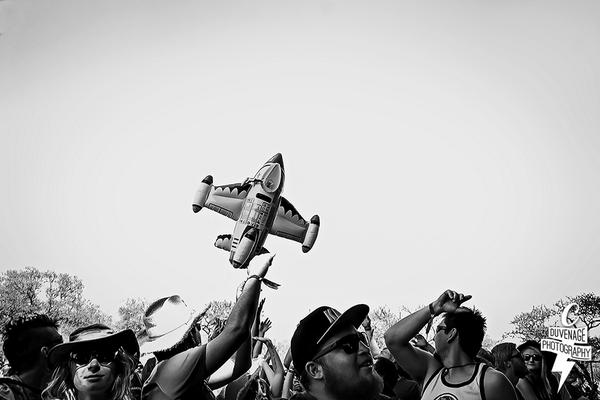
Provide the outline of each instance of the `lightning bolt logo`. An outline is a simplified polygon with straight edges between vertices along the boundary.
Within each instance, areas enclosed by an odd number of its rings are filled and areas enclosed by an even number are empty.
[[[576,309],[572,312],[576,313],[578,307],[576,303],[572,303],[565,307],[561,317],[561,321],[562,327],[553,326],[548,328],[548,339],[541,339],[541,350],[551,352],[557,354],[557,356],[551,372],[560,372],[559,390],[565,382],[575,363],[573,360],[591,360],[591,346],[587,345],[588,339],[588,331],[587,327],[575,327],[579,317],[572,319],[569,318],[569,314],[572,309]]]
[[[571,371],[573,366],[575,363],[568,358],[570,357],[562,353],[558,353],[554,364],[551,372],[560,372],[560,379],[558,389],[559,391],[562,386],[566,380]],[[564,344],[569,345],[574,345],[575,341],[563,341]]]

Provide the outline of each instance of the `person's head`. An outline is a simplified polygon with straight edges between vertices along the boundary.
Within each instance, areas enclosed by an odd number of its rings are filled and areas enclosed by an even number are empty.
[[[197,322],[207,310],[197,312],[189,308],[179,295],[160,298],[148,306],[143,319],[147,335],[147,339],[142,345],[141,349],[142,353],[153,353],[159,361],[170,358],[174,355],[193,347],[197,346],[201,343],[200,333],[197,327]]]
[[[493,347],[491,351],[494,357],[494,367],[499,371],[505,374],[514,385],[520,378],[524,378],[528,372],[527,368],[521,354],[514,343],[506,342],[508,343],[501,343]]]
[[[489,366],[493,367],[495,362],[495,359],[493,354],[488,350],[482,347],[481,347],[476,356],[476,360],[479,362],[486,364]]]
[[[95,324],[74,330],[70,337],[69,342],[56,346],[49,352],[49,361],[55,368],[50,382],[43,394],[43,398],[63,399],[68,397],[69,392],[74,393],[77,398],[93,396],[104,396],[113,400],[123,399],[130,394],[130,378],[135,368],[135,357],[140,352],[134,332],[129,329],[115,333],[111,328],[101,324]]]
[[[300,321],[293,335],[291,342],[291,349],[294,365],[300,376],[300,380],[305,389],[312,394],[325,392],[336,398],[372,398],[379,394],[383,386],[382,379],[374,370],[372,357],[367,340],[357,329],[368,314],[369,308],[364,303],[352,307],[342,314],[330,307],[324,306],[318,308]]]
[[[539,342],[532,340],[528,340],[519,346],[518,349],[521,353],[525,362],[525,364],[529,372],[534,375],[539,376],[542,374],[543,358]]]
[[[16,319],[8,323],[4,328],[3,343],[3,351],[11,367],[11,373],[18,375],[35,369],[39,369],[49,373],[47,358],[48,351],[55,345],[62,343],[62,337],[58,332],[58,327],[56,321],[43,314],[36,314],[31,316]]]
[[[474,359],[481,347],[486,329],[486,320],[477,309],[464,308],[462,312],[446,313],[442,321],[438,324],[434,338],[436,351],[442,358],[448,353],[448,349],[453,346],[457,346],[469,357]]]
[[[397,382],[399,378],[399,374],[396,368],[395,363],[388,359],[383,357],[379,357],[375,362],[374,367],[376,372],[382,377],[384,384],[383,393],[395,398],[393,389]]]

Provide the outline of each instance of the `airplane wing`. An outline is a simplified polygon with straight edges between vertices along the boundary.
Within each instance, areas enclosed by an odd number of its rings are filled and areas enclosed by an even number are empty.
[[[216,212],[226,216],[234,220],[238,219],[242,209],[243,204],[251,185],[248,183],[241,184],[236,182],[236,184],[217,186],[212,186],[204,206]]]
[[[276,216],[269,233],[302,243],[306,234],[309,224],[307,221],[305,221],[292,204],[285,198],[282,197],[278,208]]]

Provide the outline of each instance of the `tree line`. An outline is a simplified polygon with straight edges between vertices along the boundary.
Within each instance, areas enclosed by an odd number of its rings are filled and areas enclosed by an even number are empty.
[[[50,271],[41,271],[33,266],[18,270],[8,270],[0,274],[0,326],[4,326],[11,319],[38,313],[45,313],[59,322],[62,335],[67,336],[75,328],[99,322],[121,329],[132,329],[143,340],[144,329],[143,315],[149,301],[142,298],[126,298],[118,309],[118,321],[113,321],[112,317],[101,310],[99,306],[83,296],[84,284],[78,276]],[[523,341],[529,339],[540,340],[547,336],[547,328],[562,311],[567,304],[574,303],[578,305],[578,315],[581,322],[591,331],[600,325],[600,296],[593,293],[584,293],[558,300],[552,305],[534,305],[531,310],[518,313],[511,322],[512,329],[504,334],[502,339],[513,338]],[[406,316],[412,311],[404,307],[396,311],[386,306],[373,307],[370,315],[376,342],[380,347],[384,347],[383,334],[387,329],[401,319],[403,311]],[[201,330],[209,337],[223,326],[234,302],[226,300],[211,301],[205,314],[199,322]],[[593,348],[593,362],[586,368],[593,382],[600,373],[600,338],[590,331],[589,343]],[[483,345],[490,348],[497,342],[487,337]],[[0,368],[4,365],[4,359],[0,344]],[[424,332],[426,339],[431,340],[434,329],[428,334]]]

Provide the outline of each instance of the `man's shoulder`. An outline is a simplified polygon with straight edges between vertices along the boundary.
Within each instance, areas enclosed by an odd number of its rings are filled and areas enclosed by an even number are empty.
[[[489,394],[489,398],[517,399],[516,390],[505,375],[491,367],[490,367],[485,370],[485,374],[482,378],[483,382],[483,386],[486,394]]]
[[[512,386],[506,375],[492,367],[486,367],[483,378],[484,385],[488,386],[491,385],[508,385]]]

